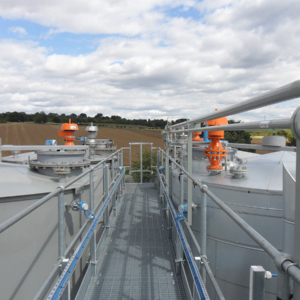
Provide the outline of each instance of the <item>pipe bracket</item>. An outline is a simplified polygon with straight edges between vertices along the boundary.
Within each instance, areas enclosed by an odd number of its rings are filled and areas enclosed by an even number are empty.
[[[275,265],[279,272],[284,273],[285,275],[286,271],[283,268],[283,263],[287,261],[290,261],[292,263],[294,262],[293,257],[290,255],[286,253],[281,253],[277,255],[274,260]]]

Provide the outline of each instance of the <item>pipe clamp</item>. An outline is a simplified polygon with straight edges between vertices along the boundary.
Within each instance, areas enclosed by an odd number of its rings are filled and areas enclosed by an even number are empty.
[[[286,270],[285,270],[288,275],[289,275],[288,272],[289,267],[293,266],[297,266],[299,264],[297,263],[290,263],[286,268]]]
[[[275,265],[279,272],[286,274],[284,273],[286,273],[284,269],[283,268],[283,263],[287,261],[290,261],[292,264],[293,262],[294,261],[292,256],[286,253],[280,253],[275,257],[274,261]]]

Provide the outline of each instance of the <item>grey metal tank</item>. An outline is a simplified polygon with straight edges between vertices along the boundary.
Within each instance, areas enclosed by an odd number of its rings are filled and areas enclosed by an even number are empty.
[[[6,271],[0,282],[1,299],[21,300],[33,298],[49,274],[58,258],[58,195],[53,198],[25,217],[13,226],[0,234],[1,250],[0,269]],[[57,188],[86,170],[93,164],[99,161],[109,154],[109,150],[103,153],[90,156],[89,147],[82,151],[82,147],[78,150],[59,149],[59,146],[45,146],[45,150],[39,150],[35,152],[16,154],[5,159],[8,162],[0,162],[0,223],[2,223]],[[83,212],[71,210],[73,203],[84,201],[89,203],[90,188],[89,175],[86,175],[66,189],[64,194],[65,212],[64,216],[65,228],[65,250],[69,247],[72,240],[85,222],[86,218]],[[86,263],[90,255],[88,248],[83,255],[80,262],[77,266],[70,285],[71,298],[73,300],[87,267]],[[103,200],[103,168],[94,169],[94,208]],[[112,165],[116,166],[116,156],[106,163],[110,171],[108,181],[112,182]],[[97,226],[98,238],[102,230],[102,218]],[[71,254],[76,247],[79,241],[69,250]]]
[[[203,157],[203,147],[193,148],[193,177],[200,180],[209,187],[212,192],[222,199],[225,203],[268,240],[278,249],[293,254],[293,248],[285,249],[283,245],[293,245],[294,217],[290,194],[294,192],[295,176],[295,163],[296,157],[295,153],[282,151],[261,155],[230,149],[226,166],[227,170],[213,175],[207,172],[206,167],[209,163],[207,159]],[[207,255],[210,265],[226,299],[249,299],[249,271],[251,265],[262,265],[266,270],[277,273],[272,259],[249,237],[212,201],[208,198],[207,205]],[[196,187],[193,191],[193,202],[198,206],[193,213],[192,229],[200,244],[200,233],[201,227],[200,216],[201,212],[200,191]],[[170,184],[173,203],[178,206],[180,202],[180,174],[179,169],[173,169],[170,175],[171,180]],[[266,300],[273,300],[276,296],[276,280],[266,281]],[[214,295],[214,291],[208,279],[207,286],[211,299],[219,299]],[[184,187],[185,191],[184,195],[187,200],[187,178],[185,177]],[[236,170],[245,171],[239,177]],[[183,162],[186,168],[187,160],[185,155]]]

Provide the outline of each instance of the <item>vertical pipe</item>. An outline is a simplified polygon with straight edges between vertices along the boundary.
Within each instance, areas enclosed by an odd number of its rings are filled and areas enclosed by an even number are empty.
[[[111,165],[112,170],[111,174],[112,178],[111,181],[114,182],[115,174],[115,156],[112,156],[112,160]],[[112,204],[113,216],[117,215],[116,214],[115,205],[116,196],[116,192],[114,192],[112,196]]]
[[[204,131],[203,136],[204,141],[207,142],[209,141],[208,136],[208,132],[206,131]],[[207,127],[208,127],[208,123],[207,125],[204,126]]]
[[[173,152],[174,152],[173,155],[175,162],[177,158],[176,148],[177,150],[176,145],[174,145]]]
[[[180,176],[180,203],[183,204],[184,202],[184,173],[181,173]]]
[[[187,197],[188,203],[187,201],[188,207],[188,223],[191,227],[192,223],[192,198],[193,186],[192,181],[189,177],[188,180],[188,184],[187,193],[188,193]],[[188,151],[187,155],[188,165],[188,171],[191,175],[192,173],[192,132],[188,132],[188,145],[187,143]],[[190,127],[192,127],[191,125]]]
[[[207,194],[201,191],[201,198],[202,202],[201,213],[201,231],[200,229],[201,243],[202,255],[206,255],[206,244],[207,224]],[[206,271],[204,266],[202,264],[201,273],[201,274],[204,284],[206,284]]]
[[[296,189],[295,196],[296,194],[295,205],[295,217],[294,238],[294,262],[299,264],[298,265],[299,267],[300,263],[300,211],[300,139],[296,134],[296,143],[297,147],[296,152],[297,153],[296,158]],[[294,279],[293,283],[294,289],[293,293],[294,295],[294,299],[300,299],[300,284],[298,284]]]
[[[144,182],[143,181],[143,172],[142,157],[142,142],[140,145],[140,183]]]
[[[103,171],[104,171],[104,196],[105,194],[104,201],[107,198],[109,189],[108,172],[108,166],[105,164]],[[107,205],[105,210],[103,219],[105,227],[108,226],[108,222],[109,214],[108,208],[109,206]]]
[[[92,276],[95,276],[96,274],[96,228],[95,228],[92,235],[90,242],[90,249],[91,257],[90,262],[91,260],[91,266]],[[94,170],[91,170],[90,175],[90,209],[93,213],[94,211]]]
[[[65,209],[64,202],[64,190],[63,190],[59,193],[58,200],[58,236],[59,242],[58,240],[59,250],[59,257],[63,259],[65,256],[65,252],[64,254],[65,248],[64,229],[64,207]]]

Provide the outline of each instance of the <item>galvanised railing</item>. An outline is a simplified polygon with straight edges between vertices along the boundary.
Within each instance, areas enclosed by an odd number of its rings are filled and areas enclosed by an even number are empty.
[[[200,123],[206,121],[239,113],[281,102],[300,97],[300,80],[299,80],[275,90],[221,110],[180,123],[170,126],[168,124],[163,132],[166,143],[165,162],[165,167],[166,171],[165,175],[167,186],[169,183],[169,171],[170,163],[177,166],[188,178],[187,196],[188,212],[188,224],[192,226],[192,191],[193,185],[199,187],[202,193],[207,195],[259,245],[273,260],[279,272],[285,276],[278,276],[277,283],[279,287],[279,292],[278,299],[287,300],[289,296],[289,282],[285,277],[292,277],[294,281],[294,299],[300,299],[300,271],[299,267],[300,261],[300,184],[296,184],[295,218],[294,259],[290,255],[279,251],[240,217],[215,195],[200,180],[196,180],[192,175],[192,150],[194,144],[201,144],[201,142],[192,142],[192,132],[199,131],[203,132],[225,130],[230,131],[256,129],[291,129],[297,141],[297,147],[273,147],[274,150],[294,151],[297,153],[296,166],[296,182],[300,182],[300,106],[295,110],[291,118],[270,120],[266,120],[217,126],[201,127]],[[176,147],[182,147],[183,144],[187,147],[187,171],[176,161]],[[187,133],[187,142],[184,143],[176,137],[181,133]],[[205,239],[202,234],[202,252],[205,256]],[[174,146],[174,159],[169,155],[169,151]],[[202,216],[202,223],[205,216]],[[246,148],[246,144],[241,147]],[[162,155],[164,151],[160,149]],[[263,146],[251,147],[258,148]],[[207,227],[204,223],[203,228]],[[183,162],[183,156],[180,161]]]

